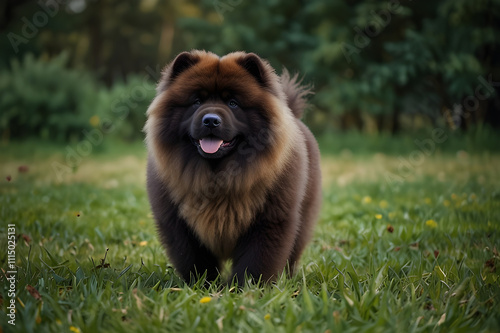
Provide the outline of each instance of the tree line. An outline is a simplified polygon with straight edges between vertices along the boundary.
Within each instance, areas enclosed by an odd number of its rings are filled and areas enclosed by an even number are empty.
[[[109,87],[134,73],[141,75],[154,68],[157,72],[180,51],[196,48],[212,51],[220,55],[236,50],[254,52],[267,59],[280,73],[283,66],[304,76],[304,82],[314,85],[315,94],[311,98],[312,110],[305,119],[317,130],[342,129],[357,129],[368,132],[385,132],[396,133],[420,127],[441,126],[464,131],[486,124],[492,127],[500,127],[500,99],[498,94],[500,85],[500,0],[444,0],[433,2],[402,0],[374,1],[370,0],[332,1],[309,0],[295,1],[273,0],[198,0],[182,1],[146,0],[127,2],[115,0],[48,1],[6,0],[0,6],[0,28],[1,40],[0,71],[11,71],[12,59],[21,59],[28,53],[44,59],[52,59],[65,50],[69,53],[68,67],[91,71],[102,82]]]

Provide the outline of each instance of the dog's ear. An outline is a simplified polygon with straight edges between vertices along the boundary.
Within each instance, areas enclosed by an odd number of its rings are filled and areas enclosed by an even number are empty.
[[[244,69],[254,77],[261,86],[265,87],[269,87],[270,72],[273,73],[274,71],[271,66],[266,62],[268,61],[263,60],[258,56],[254,53],[248,53],[243,56],[238,62]]]
[[[264,60],[254,53],[245,53],[241,52],[242,54],[240,58],[236,62],[246,70],[257,82],[261,87],[270,92],[278,97],[282,100],[286,98],[283,93],[283,90],[280,83],[280,80],[275,71],[268,61]]]
[[[180,74],[187,69],[191,67],[196,64],[199,60],[198,56],[188,52],[182,52],[176,57],[170,66],[171,68],[169,80],[172,81]]]
[[[158,93],[165,90],[169,84],[170,84],[183,72],[189,68],[195,65],[199,60],[199,56],[193,53],[189,52],[182,52],[168,65],[167,65],[162,73],[162,77],[157,89]]]

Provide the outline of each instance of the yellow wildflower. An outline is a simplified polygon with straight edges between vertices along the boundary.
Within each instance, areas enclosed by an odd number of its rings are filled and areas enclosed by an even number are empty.
[[[434,220],[430,219],[432,220],[428,220],[425,222],[426,226],[430,227],[431,228],[435,228],[437,227],[437,223]]]
[[[139,244],[141,247],[145,246],[149,243],[146,241],[141,241]]]
[[[265,315],[264,318],[266,320],[270,320],[271,316],[269,313]]]
[[[431,204],[431,202],[432,202],[430,198],[426,197],[424,200],[426,204]]]
[[[200,299],[200,303],[202,304],[209,303],[211,301],[211,297],[204,297]]]
[[[71,332],[77,333],[81,333],[81,331],[78,327],[72,326],[70,326],[69,329]]]
[[[375,214],[375,218],[378,219],[382,219],[382,214]]]
[[[367,204],[372,202],[372,198],[370,196],[366,196],[362,199],[363,203]]]
[[[448,200],[444,200],[443,203],[444,206],[446,207],[450,206],[450,201]]]
[[[89,122],[93,127],[97,127],[98,126],[100,122],[100,118],[96,115],[92,116],[89,120]]]
[[[380,208],[384,209],[388,207],[388,202],[385,200],[381,200],[379,204]]]

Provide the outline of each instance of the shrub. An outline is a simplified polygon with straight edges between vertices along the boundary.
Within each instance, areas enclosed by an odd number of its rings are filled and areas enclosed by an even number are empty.
[[[96,91],[97,85],[93,77],[81,71],[65,68],[69,57],[64,53],[48,61],[41,59],[36,59],[31,55],[26,55],[22,61],[12,60],[10,71],[4,71],[0,77],[0,88],[2,95],[0,102],[0,128],[4,139],[14,138],[21,139],[32,137],[36,137],[58,141],[76,140],[82,136],[82,130],[87,129],[91,126],[89,122],[97,107]]]
[[[143,77],[136,75],[129,75],[124,82],[117,82],[112,86],[110,90],[103,91],[100,95],[99,103],[101,110],[100,112],[103,116],[103,120],[110,128],[109,133],[123,140],[131,141],[143,138],[143,134],[142,129],[146,120],[146,112],[148,107],[155,95],[155,83],[147,77]]]
[[[39,138],[62,142],[83,139],[85,131],[96,126],[107,134],[123,140],[131,141],[143,138],[142,129],[146,119],[145,113],[155,94],[155,83],[148,76],[130,75],[123,81],[116,82],[110,89],[99,84],[94,77],[82,71],[67,68],[68,55],[64,53],[48,61],[35,58],[31,55],[26,55],[22,61],[12,60],[10,71],[4,71],[0,77],[0,89],[2,93],[0,100],[0,129],[3,139],[14,139]]]

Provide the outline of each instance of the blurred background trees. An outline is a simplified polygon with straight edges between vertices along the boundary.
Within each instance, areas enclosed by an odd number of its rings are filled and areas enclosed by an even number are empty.
[[[33,136],[65,141],[79,135],[83,129],[100,126],[127,140],[140,139],[145,110],[154,93],[154,86],[161,68],[180,51],[196,48],[212,51],[220,55],[237,50],[255,52],[267,59],[280,73],[282,66],[304,75],[304,82],[313,84],[315,93],[311,99],[312,111],[307,114],[306,121],[319,134],[335,130],[357,130],[367,133],[399,133],[437,126],[465,132],[487,127],[500,128],[500,0],[445,0],[433,2],[402,0],[375,1],[369,0],[320,1],[246,0],[142,0],[126,2],[115,0],[44,0],[36,1],[4,0],[0,5],[0,130],[4,139]]]

